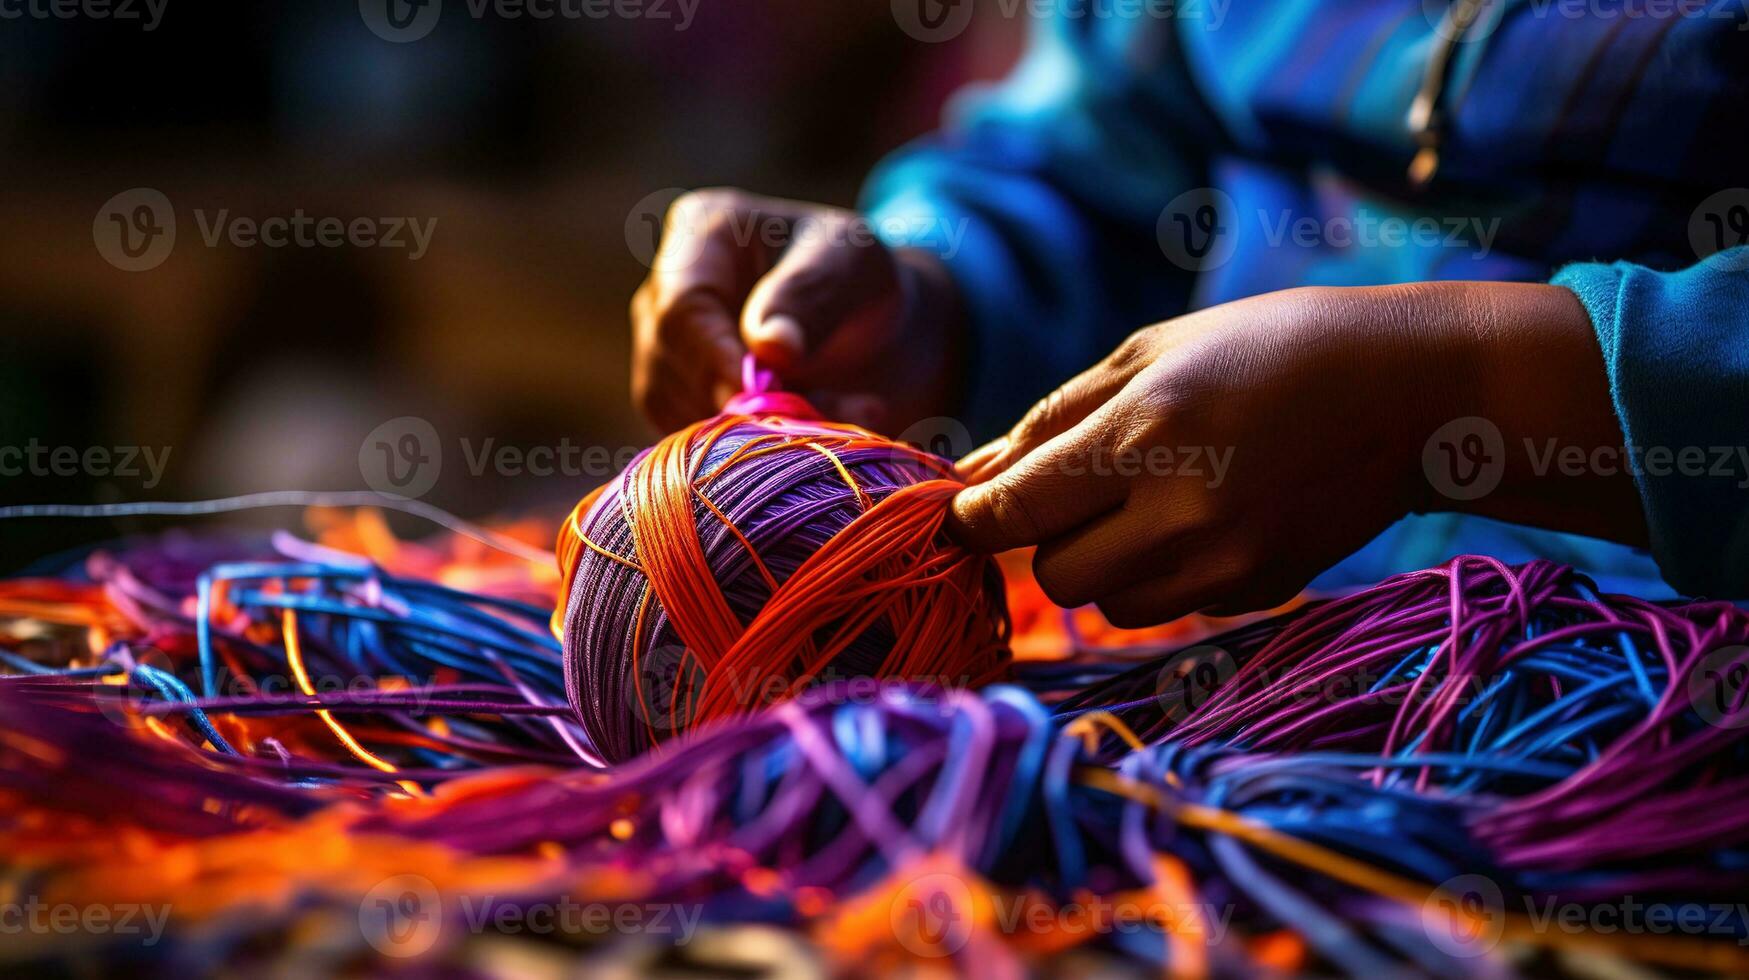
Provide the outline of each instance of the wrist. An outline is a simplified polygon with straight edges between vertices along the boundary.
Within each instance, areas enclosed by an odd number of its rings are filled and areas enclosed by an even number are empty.
[[[1425,419],[1426,442],[1418,448],[1428,492],[1423,510],[1449,510],[1643,544],[1645,531],[1638,493],[1622,460],[1625,441],[1611,400],[1602,353],[1584,306],[1565,288],[1533,283],[1448,283],[1428,285],[1429,318],[1451,333],[1452,365],[1438,385],[1445,418]]]

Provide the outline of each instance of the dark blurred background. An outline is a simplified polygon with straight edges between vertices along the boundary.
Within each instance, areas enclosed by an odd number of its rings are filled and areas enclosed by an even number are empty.
[[[476,518],[568,505],[599,477],[472,472],[461,441],[473,447],[641,446],[654,436],[628,408],[626,303],[645,272],[626,231],[640,202],[666,188],[724,185],[848,205],[868,168],[890,149],[933,128],[948,94],[968,80],[1000,76],[1016,57],[1025,23],[993,13],[946,43],[920,43],[898,27],[888,0],[701,0],[684,30],[676,0],[627,16],[536,18],[472,0],[446,0],[428,36],[393,44],[366,25],[371,0],[293,0],[235,3],[159,0],[156,23],[144,0],[4,0],[0,25],[0,454],[0,504],[202,498],[272,489],[362,489],[360,446],[389,419],[425,419],[439,436],[444,465],[424,500]],[[314,218],[413,220],[432,228],[428,250],[385,247],[209,244],[204,233],[223,212],[227,219]],[[136,188],[159,191],[175,211],[176,237],[167,258],[143,272],[120,269],[101,248],[109,202]],[[0,521],[0,565],[13,569],[43,554],[162,521]]]

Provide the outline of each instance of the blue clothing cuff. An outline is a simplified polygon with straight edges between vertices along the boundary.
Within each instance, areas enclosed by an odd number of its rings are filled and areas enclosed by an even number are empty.
[[[1589,312],[1605,359],[1613,403],[1625,438],[1631,470],[1642,499],[1654,555],[1667,581],[1685,593],[1726,598],[1749,597],[1749,246],[1722,252],[1681,271],[1659,272],[1629,262],[1575,264],[1562,269],[1551,281],[1572,291]]]

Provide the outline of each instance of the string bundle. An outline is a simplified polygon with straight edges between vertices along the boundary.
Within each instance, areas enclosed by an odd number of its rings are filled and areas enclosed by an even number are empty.
[[[1742,887],[1749,811],[1733,804],[1749,791],[1749,612],[1723,601],[1664,604],[1600,593],[1572,568],[1543,560],[1513,566],[1470,555],[1436,568],[1398,576],[1355,596],[1314,606],[1284,622],[1263,623],[1088,688],[1061,702],[1064,717],[1093,709],[1126,720],[1143,742],[1172,744],[1174,757],[1198,765],[1234,750],[1277,757],[1271,771],[1341,767],[1388,796],[1447,799],[1462,808],[1469,844],[1503,865],[1563,872],[1614,865],[1641,890],[1684,889],[1696,894]]]
[[[55,967],[70,949],[85,964],[261,968],[262,951],[431,957],[433,973],[483,962],[467,945],[515,912],[581,903],[644,923],[663,908],[712,930],[782,926],[847,973],[927,964],[1014,977],[1070,949],[1158,966],[1173,975],[1504,973],[1529,954],[1595,973],[1599,954],[1695,971],[1749,973],[1749,811],[1749,612],[1727,602],[1656,603],[1603,592],[1568,566],[1466,557],[1216,635],[1197,623],[1126,634],[1050,606],[1032,581],[958,548],[940,532],[957,481],[947,461],[818,415],[750,369],[745,392],[720,415],[668,437],[572,512],[559,531],[557,562],[494,564],[483,548],[532,552],[524,542],[445,519],[456,536],[407,545],[367,515],[303,538],[179,533],[120,543],[37,577],[0,580],[0,897],[9,907],[170,908],[171,940],[145,951],[126,935],[30,936],[0,945],[0,965]],[[648,930],[617,947],[608,932],[565,937],[634,951],[695,936]],[[1689,933],[1619,927],[1626,909],[1651,907]],[[713,948],[771,948],[770,934]],[[648,751],[686,731],[686,751]],[[748,970],[731,957],[699,971]]]
[[[833,963],[863,972],[945,963],[985,975],[1014,975],[1064,950],[1098,951],[1186,976],[1302,972],[1471,974],[1484,967],[1504,974],[1523,951],[1615,957],[1711,973],[1749,970],[1749,923],[1731,914],[1749,866],[1749,816],[1733,803],[1749,790],[1749,613],[1725,602],[1658,604],[1599,592],[1568,567],[1464,558],[1184,647],[1132,637],[1095,651],[1052,629],[1035,585],[1011,583],[1031,637],[1058,636],[1053,661],[1016,664],[1017,685],[965,690],[834,680],[761,712],[724,719],[699,731],[686,746],[604,771],[562,697],[558,646],[510,581],[473,593],[282,535],[270,541],[183,537],[107,551],[56,577],[0,582],[0,871],[15,893],[48,904],[166,903],[177,931],[153,956],[238,957],[280,943],[480,963],[467,944],[504,909],[596,902],[612,912],[684,909],[711,930],[775,923],[806,934]],[[1701,924],[1700,931],[1538,926],[1539,911],[1610,906]],[[139,963],[143,950],[121,935],[72,937],[86,962]],[[435,904],[384,903],[385,884],[395,900],[429,887]],[[1101,667],[1121,647],[1134,667]],[[1,954],[33,962],[30,942]],[[371,681],[331,690],[324,678]]]
[[[955,545],[941,531],[950,498],[961,486],[948,461],[857,427],[825,421],[799,396],[771,389],[771,377],[747,361],[745,390],[719,415],[674,433],[637,458],[620,477],[583,500],[559,532],[562,601],[553,626],[564,643],[567,696],[594,745],[608,760],[628,760],[668,737],[706,722],[787,700],[811,685],[840,677],[898,677],[973,687],[999,679],[1005,670],[1009,623],[996,564]]]

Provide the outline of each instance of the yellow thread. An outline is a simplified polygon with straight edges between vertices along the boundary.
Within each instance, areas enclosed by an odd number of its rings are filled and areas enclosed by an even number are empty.
[[[292,608],[284,608],[283,613],[283,632],[288,661],[300,690],[307,696],[316,696],[316,691],[307,674],[302,660],[295,613]],[[398,772],[397,768],[368,751],[325,709],[317,709],[316,713],[346,747],[363,762],[381,771],[391,773]]]
[[[634,562],[596,544],[583,534],[580,529],[573,529],[579,541],[591,550],[624,566],[640,574],[644,574],[644,570]]]
[[[700,488],[695,487],[693,489],[694,494],[740,542],[754,562],[770,590],[774,592],[780,586],[751,542],[726,514],[717,507]]]
[[[1096,725],[1103,724],[1135,750],[1143,750],[1145,746],[1141,739],[1122,721],[1110,712],[1101,710],[1087,713],[1078,717],[1065,727],[1064,733],[1082,737],[1087,751],[1091,753],[1097,749],[1098,737]]]
[[[820,453],[830,460],[839,473],[841,478],[856,495],[862,509],[867,510],[871,505],[870,500],[838,455],[822,444],[815,442],[807,443],[808,448]]]

